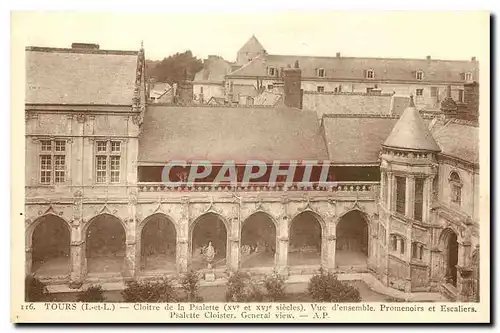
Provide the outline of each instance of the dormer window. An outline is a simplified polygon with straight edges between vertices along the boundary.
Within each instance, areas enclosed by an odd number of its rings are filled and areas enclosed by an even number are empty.
[[[450,174],[449,181],[451,192],[451,201],[452,203],[457,205],[461,205],[461,196],[462,182],[460,177],[458,173],[454,171]]]
[[[318,77],[325,77],[325,69],[321,68],[319,69],[318,70]]]
[[[423,80],[424,75],[423,71],[420,70],[416,72],[416,79],[419,80]]]
[[[276,68],[272,67],[269,67],[268,70],[268,75],[270,76],[274,76],[272,77],[276,76]]]
[[[468,72],[466,73],[465,74],[465,81],[472,81],[473,79],[472,73]]]
[[[370,69],[366,71],[366,78],[369,79],[373,79],[374,77],[374,71],[371,69]]]

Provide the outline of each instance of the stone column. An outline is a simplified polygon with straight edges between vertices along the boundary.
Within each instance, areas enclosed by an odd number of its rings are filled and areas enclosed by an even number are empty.
[[[335,271],[336,265],[335,259],[336,251],[336,228],[334,219],[330,219],[326,221],[327,229],[326,249],[327,253],[327,270],[330,271]]]
[[[423,211],[422,218],[423,222],[429,224],[430,222],[430,211],[432,204],[432,187],[434,176],[430,176],[425,179],[424,183],[423,196]]]
[[[234,218],[231,222],[231,229],[229,242],[230,246],[230,254],[229,267],[231,271],[235,272],[239,269],[240,263],[240,222],[238,218]]]
[[[183,274],[188,271],[188,265],[189,259],[191,254],[189,250],[189,241],[188,237],[189,231],[189,224],[187,219],[181,219],[179,222],[176,243],[177,241],[176,248],[176,264],[178,273]]]
[[[288,216],[284,216],[280,221],[279,226],[279,234],[278,239],[279,249],[279,253],[277,269],[278,273],[284,275],[288,275],[288,258],[289,236],[289,220]]]
[[[405,198],[406,196],[405,209],[405,214],[408,218],[413,219],[414,215],[414,203],[415,183],[415,179],[413,175],[408,175],[406,178],[406,191]]]
[[[135,230],[135,219],[127,226],[126,235],[126,244],[125,265],[123,273],[124,277],[132,279],[135,277],[136,271],[137,246]]]
[[[32,256],[33,250],[32,246],[27,246],[25,249],[25,275],[26,275],[32,274],[32,270],[31,272],[32,266]]]
[[[394,186],[395,180],[393,172],[387,172],[388,181],[386,195],[386,206],[388,210],[388,211],[392,211],[394,206],[393,197],[394,199]]]
[[[380,193],[381,203],[384,204],[387,202],[387,195],[383,195],[387,193],[387,189],[386,178],[387,174],[385,171],[381,171],[380,191]]]
[[[79,225],[78,227],[71,227],[71,235],[70,258],[71,267],[70,280],[70,288],[78,288],[82,286],[83,280],[83,270],[85,258],[85,246],[82,235],[82,229]]]

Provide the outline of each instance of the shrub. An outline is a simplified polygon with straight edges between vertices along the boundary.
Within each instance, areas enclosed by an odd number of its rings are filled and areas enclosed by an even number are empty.
[[[263,300],[264,296],[257,283],[251,280],[250,275],[246,273],[242,272],[235,272],[229,279],[227,285],[226,297],[226,301],[231,302],[258,302]]]
[[[386,297],[384,301],[387,302],[406,302],[405,299],[389,296],[387,297]]]
[[[274,273],[272,274],[274,275],[267,276],[265,280],[264,281],[264,286],[267,291],[268,296],[271,302],[272,301],[278,301],[282,299],[285,295],[285,284],[284,279],[281,275]]]
[[[326,271],[321,268],[318,274],[316,274],[309,280],[308,291],[314,302],[360,302],[361,298],[358,289],[345,282],[339,280],[335,274]]]
[[[160,302],[165,303],[178,301],[178,296],[170,280],[166,278],[163,278],[159,281],[136,281],[128,282],[126,288],[121,293],[125,302],[135,303],[142,302]]]
[[[27,275],[25,279],[25,298],[26,302],[40,302],[48,300],[48,291],[45,283],[44,283],[37,278],[31,275]]]
[[[101,286],[99,285],[91,285],[84,291],[78,294],[77,299],[78,302],[105,302],[106,300],[103,294],[103,290]]]
[[[181,286],[182,290],[186,293],[186,301],[191,302],[202,302],[203,298],[198,294],[199,290],[200,277],[198,273],[191,270],[183,276],[181,282]]]

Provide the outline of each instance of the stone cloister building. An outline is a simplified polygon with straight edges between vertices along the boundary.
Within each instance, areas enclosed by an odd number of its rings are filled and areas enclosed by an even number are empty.
[[[479,244],[479,176],[477,124],[459,118],[478,109],[458,109],[449,95],[443,104],[444,118],[422,118],[412,101],[401,117],[381,115],[324,115],[318,120],[316,113],[300,109],[300,67],[285,70],[284,104],[276,107],[214,107],[190,105],[148,105],[144,51],[108,51],[91,44],[79,44],[67,49],[27,47],[26,56],[26,274],[33,274],[50,283],[78,286],[85,282],[177,276],[191,269],[206,270],[201,254],[202,248],[212,241],[216,251],[214,267],[217,279],[239,269],[258,274],[275,271],[284,275],[310,274],[320,267],[337,272],[370,272],[385,285],[405,291],[441,290],[455,299],[473,299],[478,290]],[[259,160],[269,165],[276,161],[328,161],[328,182],[314,181],[304,189],[299,182],[306,169],[299,163],[292,182],[269,183],[269,173],[248,184],[214,184],[212,173],[194,184],[173,187],[162,182],[163,167],[171,160],[195,161],[206,160],[214,163],[214,173],[223,161],[232,160],[240,169],[248,160]],[[477,86],[473,85],[466,91],[466,100],[477,98]],[[171,171],[180,180],[187,168]],[[320,172],[313,168],[313,179]]]

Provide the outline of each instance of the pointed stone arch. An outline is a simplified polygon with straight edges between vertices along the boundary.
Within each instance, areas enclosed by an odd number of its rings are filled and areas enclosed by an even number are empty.
[[[122,273],[125,267],[125,259],[127,231],[127,227],[123,220],[116,216],[104,210],[106,205],[101,212],[93,217],[83,226],[82,233],[85,240],[84,244],[85,258],[85,271],[96,274],[111,273]]]
[[[143,219],[137,227],[136,236],[136,245],[139,252],[139,270],[144,271],[176,271],[177,237],[177,226],[172,217],[163,212],[156,211],[144,219]]]
[[[323,265],[325,261],[325,257],[326,251],[323,240],[327,238],[326,231],[326,226],[325,222],[319,213],[309,207],[306,207],[295,214],[290,220],[288,227],[289,240],[288,255],[288,266],[310,266]],[[313,223],[307,221],[307,217],[312,217]]]
[[[262,210],[257,210],[244,219],[241,224],[241,235],[240,239],[241,263],[241,268],[254,267],[273,267],[276,265],[278,244],[277,236],[278,230],[278,224],[272,215]]]
[[[458,243],[460,235],[455,228],[454,229],[451,225],[443,229],[439,237],[439,246],[441,250],[443,266],[444,268],[444,282],[457,286],[457,276],[458,274],[456,265],[458,264],[458,251],[459,245]]]
[[[371,232],[369,216],[362,210],[356,207],[343,213],[336,221],[335,226],[336,242],[335,261],[337,266],[345,266],[352,267],[357,266],[362,267],[366,267],[370,254],[370,236]]]
[[[26,240],[27,254],[26,261],[30,261],[26,266],[26,274],[33,274],[46,277],[67,276],[70,274],[71,266],[70,259],[71,233],[72,229],[70,224],[62,217],[54,212],[47,212],[39,217],[29,225],[25,232]]]
[[[190,264],[192,269],[196,270],[206,268],[206,264],[202,252],[203,248],[207,246],[211,241],[214,248],[216,253],[213,265],[214,268],[222,268],[227,266],[230,259],[230,241],[231,227],[229,222],[220,214],[209,208],[195,219],[189,224]]]

